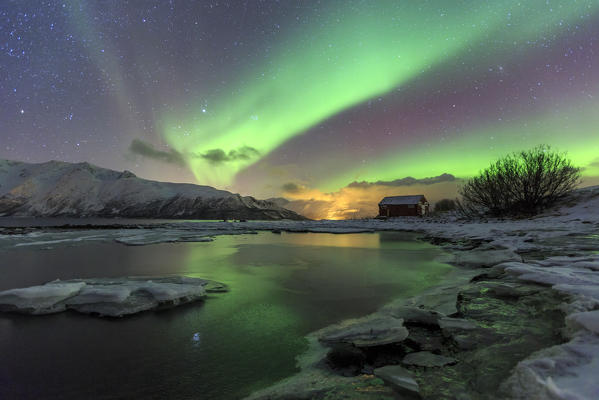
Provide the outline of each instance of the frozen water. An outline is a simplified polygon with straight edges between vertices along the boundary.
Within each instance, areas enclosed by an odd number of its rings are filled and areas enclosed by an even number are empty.
[[[16,311],[34,314],[46,314],[64,311],[65,307],[64,301],[80,292],[86,285],[84,282],[66,282],[54,281],[44,285],[25,288],[12,289],[0,292],[0,311]]]
[[[196,278],[178,277],[159,277],[150,279],[140,278],[99,279],[56,281],[43,285],[20,289],[13,289],[0,292],[0,310],[32,314],[47,314],[59,312],[69,309],[84,313],[88,313],[106,316],[118,317],[165,306],[173,306],[201,299],[206,295],[207,287],[212,282]]]

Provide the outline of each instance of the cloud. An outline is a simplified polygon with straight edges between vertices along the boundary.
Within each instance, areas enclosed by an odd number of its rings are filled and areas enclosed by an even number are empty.
[[[182,154],[172,148],[166,151],[156,149],[153,145],[139,139],[134,139],[129,146],[129,152],[132,154],[174,165],[181,166],[185,166],[186,164]]]
[[[416,179],[412,177],[407,177],[390,181],[381,181],[371,182],[363,181],[359,182],[355,181],[349,184],[347,187],[358,188],[367,188],[373,186],[382,186],[397,187],[402,186],[425,185],[431,185],[444,182],[452,182],[457,180],[457,178],[451,174],[445,173],[435,177],[429,177],[420,179]]]
[[[583,180],[588,180],[589,176],[593,176],[593,181],[595,181],[599,177],[597,176],[599,171],[599,158],[596,158],[587,164],[581,167],[580,167],[583,177],[582,175]]]
[[[286,193],[293,193],[291,194],[299,193],[305,189],[305,187],[292,182],[290,182],[282,185],[281,189]]]
[[[227,153],[221,149],[213,149],[209,150],[201,154],[195,156],[206,160],[210,163],[215,165],[227,162],[239,160],[249,160],[256,157],[260,155],[260,152],[256,149],[252,147],[248,146],[243,146],[236,149],[231,150]]]

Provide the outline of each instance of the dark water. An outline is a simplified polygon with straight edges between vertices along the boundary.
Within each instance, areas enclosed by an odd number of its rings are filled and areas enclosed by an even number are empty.
[[[414,236],[400,233],[352,234],[282,234],[262,233],[257,235],[223,236],[210,243],[165,244],[139,247],[128,247],[116,244],[100,244],[42,250],[20,249],[1,252],[0,290],[37,284],[56,279],[142,275],[179,274],[217,280],[230,285],[231,292],[210,296],[205,302],[158,312],[149,312],[123,319],[104,319],[69,313],[36,317],[0,314],[0,398],[48,398],[52,399],[115,398],[237,399],[295,373],[294,358],[306,349],[304,337],[307,333],[343,319],[368,314],[394,298],[411,296],[438,282],[451,267],[434,261],[441,250],[416,240]],[[200,342],[192,341],[193,333],[199,333]]]

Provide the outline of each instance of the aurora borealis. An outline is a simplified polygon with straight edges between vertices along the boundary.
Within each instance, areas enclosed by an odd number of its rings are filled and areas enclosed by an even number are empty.
[[[433,199],[454,195],[457,184],[502,154],[546,143],[565,152],[582,168],[586,183],[599,182],[599,54],[599,1],[502,0],[494,1],[254,1],[212,2],[208,1],[106,1],[101,3],[9,1],[0,4],[0,157],[30,161],[88,161],[113,169],[127,169],[150,179],[196,182],[260,197],[286,197],[309,216],[336,218],[367,214],[381,195],[425,192]],[[431,184],[421,179],[449,174],[457,179]],[[411,175],[417,183],[392,182]],[[354,184],[380,181],[370,186]]]

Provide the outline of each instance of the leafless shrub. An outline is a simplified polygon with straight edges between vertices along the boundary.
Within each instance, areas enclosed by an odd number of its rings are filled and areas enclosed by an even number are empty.
[[[454,200],[450,199],[443,199],[438,201],[435,205],[434,210],[436,212],[441,212],[452,211],[456,209],[456,203]]]
[[[533,215],[554,204],[578,185],[580,177],[580,168],[574,166],[564,153],[552,151],[549,146],[538,146],[531,150],[514,153],[499,159],[466,183],[460,190],[461,200],[457,204],[457,208],[461,214],[467,217],[486,215],[495,217]]]

